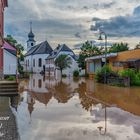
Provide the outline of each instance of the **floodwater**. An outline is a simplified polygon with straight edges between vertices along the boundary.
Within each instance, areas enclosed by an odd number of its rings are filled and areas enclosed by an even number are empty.
[[[86,140],[140,140],[140,87],[125,88],[123,87],[115,87],[96,83],[92,80],[82,78],[78,79],[68,78],[60,80],[46,78],[40,75],[32,75],[29,80],[20,81],[20,97],[18,97],[18,103],[16,99],[17,106],[14,105],[13,110],[16,116],[17,120],[18,127],[21,140]]]

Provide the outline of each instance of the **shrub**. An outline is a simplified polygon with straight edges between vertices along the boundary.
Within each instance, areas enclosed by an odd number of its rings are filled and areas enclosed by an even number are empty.
[[[134,85],[139,86],[140,86],[140,71],[136,74],[135,79]]]
[[[106,76],[112,73],[111,67],[110,69],[109,65],[105,65],[100,69],[98,69],[95,75],[95,80],[96,78],[97,82],[104,83],[104,80],[105,76],[108,77]]]
[[[15,81],[16,79],[16,77],[14,76],[8,76],[6,79],[6,80],[11,81]]]
[[[128,69],[120,71],[119,75],[120,73],[120,76],[125,77],[129,77],[130,79],[130,85],[134,85],[135,81],[135,75],[136,77],[135,73],[135,70],[131,69]]]
[[[121,70],[120,75],[124,77],[129,77],[130,79],[130,85],[133,85],[140,86],[140,72],[136,73],[134,69],[127,69],[122,71]]]
[[[65,78],[68,76],[66,74],[62,74],[62,77]]]
[[[77,70],[76,69],[73,73],[73,77],[79,77],[79,71]]]

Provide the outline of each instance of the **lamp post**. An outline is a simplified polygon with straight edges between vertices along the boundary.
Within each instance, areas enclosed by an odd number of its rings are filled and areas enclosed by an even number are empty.
[[[107,34],[105,32],[101,31],[99,37],[98,41],[99,40],[103,40],[102,35],[104,35],[105,43],[105,67],[107,64]],[[104,81],[105,84],[107,82],[106,77],[106,68],[105,68]]]

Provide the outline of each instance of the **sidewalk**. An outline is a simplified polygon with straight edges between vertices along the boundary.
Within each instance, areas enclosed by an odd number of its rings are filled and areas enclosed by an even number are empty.
[[[11,107],[8,107],[5,103],[5,107],[3,104],[1,107],[2,102],[0,102],[0,140],[19,140],[19,136],[18,134],[16,122],[15,117],[12,112],[10,108]]]

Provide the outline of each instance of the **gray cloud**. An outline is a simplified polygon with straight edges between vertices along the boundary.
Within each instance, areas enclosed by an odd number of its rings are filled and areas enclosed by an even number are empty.
[[[119,16],[115,17],[105,20],[104,20],[97,18],[93,18],[93,21],[95,21],[95,25],[91,25],[91,28],[90,29],[95,31],[95,30],[99,29],[104,31],[110,36],[120,37],[123,36],[127,37],[136,36],[136,37],[140,36],[140,6],[139,6],[134,9],[133,15],[129,16]]]
[[[47,39],[55,45],[59,43],[66,43],[71,46],[78,42],[83,42],[83,40],[88,40],[94,36],[90,32],[89,27],[92,22],[95,22],[95,26],[92,25],[91,27],[92,31],[93,29],[101,27],[107,31],[110,35],[117,36],[125,35],[130,34],[130,30],[125,30],[127,27],[132,28],[132,35],[137,34],[136,26],[138,28],[139,19],[134,18],[134,16],[138,15],[138,9],[135,9],[133,16],[123,16],[132,13],[132,9],[138,5],[138,0],[132,0],[134,1],[126,0],[102,0],[98,1],[92,0],[77,0],[72,1],[70,0],[9,0],[9,6],[5,12],[5,30],[6,34],[11,34],[20,42],[26,46],[27,35],[29,31],[29,22],[32,21],[33,23],[33,30],[35,34],[37,42],[44,41],[42,40]],[[92,17],[98,17],[93,19]],[[133,18],[134,22],[131,21]],[[133,22],[133,28],[132,24]],[[120,32],[123,31],[125,32]]]
[[[81,38],[81,36],[79,32],[78,31],[75,35],[75,37],[80,38]]]

